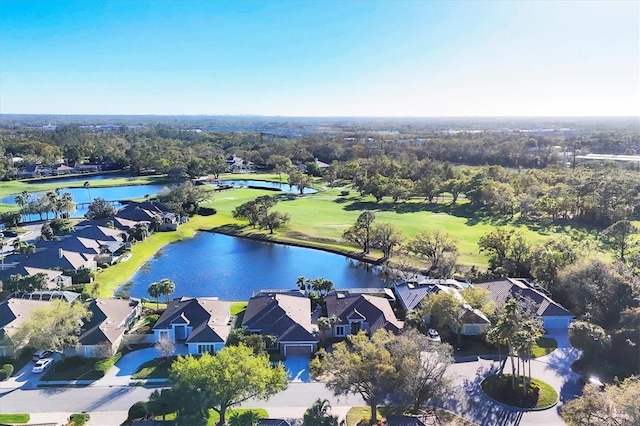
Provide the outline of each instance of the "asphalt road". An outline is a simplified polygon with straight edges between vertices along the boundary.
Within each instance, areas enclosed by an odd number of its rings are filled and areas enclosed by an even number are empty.
[[[155,388],[149,388],[137,386],[120,387],[53,388],[43,388],[28,390],[18,389],[5,392],[0,395],[0,412],[16,412],[45,413],[62,411],[69,412],[76,412],[125,411],[137,401],[146,400]],[[336,398],[325,387],[323,383],[291,383],[285,391],[277,394],[268,401],[248,401],[242,407],[310,407],[317,398],[329,399],[333,406],[342,406],[365,405],[361,398],[353,396]]]

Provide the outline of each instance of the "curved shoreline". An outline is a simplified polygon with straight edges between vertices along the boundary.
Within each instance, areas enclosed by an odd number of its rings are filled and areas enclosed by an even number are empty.
[[[310,243],[312,242],[282,240],[274,235],[265,234],[258,232],[245,233],[230,229],[234,224],[231,222],[216,227],[208,228],[199,227],[193,229],[192,235],[187,236],[183,236],[172,241],[168,241],[143,258],[139,258],[141,263],[129,274],[119,279],[117,283],[99,282],[99,274],[95,282],[105,290],[99,289],[100,293],[112,297],[118,289],[131,280],[136,273],[157,253],[169,244],[173,244],[188,238],[192,238],[201,232],[217,233],[234,237],[289,246],[318,250],[342,256],[374,266],[381,266],[380,259],[374,258],[362,254],[358,252],[344,250],[344,251],[335,248],[322,246],[321,243]],[[137,244],[146,244],[144,242]]]

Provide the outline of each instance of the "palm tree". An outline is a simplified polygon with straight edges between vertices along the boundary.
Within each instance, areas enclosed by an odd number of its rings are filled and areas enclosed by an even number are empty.
[[[83,185],[84,188],[87,189],[89,197],[89,201],[91,202],[92,200],[90,192],[90,183],[89,181],[85,181]]]
[[[15,197],[15,202],[21,207],[20,211],[21,215],[24,215],[24,221],[26,221],[26,211],[25,207],[29,204],[31,196],[30,192],[24,191],[23,192]]]
[[[169,297],[175,290],[175,283],[171,280],[167,278],[161,280],[158,284],[159,289],[159,293],[164,295],[166,303],[169,304]]]
[[[162,293],[160,291],[159,283],[155,282],[154,282],[148,286],[148,294],[155,299],[157,306],[156,305],[156,310],[160,309],[159,308],[159,298]]]
[[[5,243],[6,237],[5,239],[4,233],[0,232],[0,256],[2,257],[1,262],[1,269],[3,272],[4,268],[4,249]]]
[[[303,417],[303,424],[306,425],[329,426],[338,426],[338,417],[329,414],[331,407],[330,402],[326,399],[322,399],[318,398],[309,409],[306,410]]]
[[[70,213],[75,207],[73,200],[72,194],[68,192],[64,192],[66,193],[63,193],[60,201],[61,205],[61,210],[65,212],[66,212],[68,218],[70,215]]]

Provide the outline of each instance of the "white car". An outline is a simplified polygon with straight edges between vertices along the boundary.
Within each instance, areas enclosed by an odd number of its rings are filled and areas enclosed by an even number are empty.
[[[434,329],[430,328],[427,332],[427,340],[428,340],[435,343],[441,343],[441,338],[438,332]]]
[[[53,358],[45,358],[38,360],[33,367],[32,370],[33,373],[41,373],[43,372],[53,364],[54,360]]]

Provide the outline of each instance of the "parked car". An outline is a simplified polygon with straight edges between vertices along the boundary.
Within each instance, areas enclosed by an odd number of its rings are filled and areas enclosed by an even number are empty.
[[[33,373],[41,373],[43,372],[52,365],[54,361],[53,358],[45,358],[38,360],[33,367],[32,370]]]
[[[49,350],[38,350],[33,353],[32,357],[32,361],[37,361],[44,358],[49,358],[52,354],[53,356],[53,351]]]
[[[434,329],[430,328],[427,332],[427,339],[432,342],[437,343],[441,343],[441,338],[438,332]]]
[[[588,384],[594,386],[600,390],[604,390],[605,386],[605,385],[601,380],[594,376],[581,376],[580,379],[580,384],[584,386]]]

